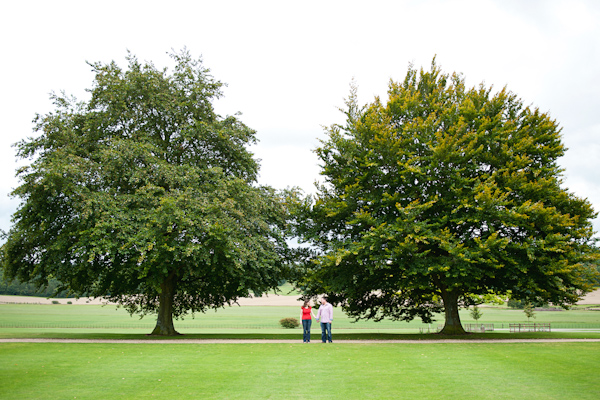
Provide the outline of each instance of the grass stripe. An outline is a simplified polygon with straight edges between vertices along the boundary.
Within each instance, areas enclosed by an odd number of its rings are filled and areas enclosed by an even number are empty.
[[[233,344],[164,346],[88,344],[0,344],[0,399],[59,399],[76,398],[99,399],[198,398],[242,399],[252,398],[273,399],[387,399],[391,398],[488,399],[596,399],[600,388],[595,369],[600,361],[600,343],[538,344],[427,344],[405,345],[382,344],[376,345],[298,345],[279,344],[237,345]]]

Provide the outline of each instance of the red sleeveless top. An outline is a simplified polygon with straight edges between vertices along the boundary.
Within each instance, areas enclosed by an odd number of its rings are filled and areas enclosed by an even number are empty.
[[[302,307],[301,306],[302,312],[302,320],[310,320],[311,318],[311,307],[306,308]]]

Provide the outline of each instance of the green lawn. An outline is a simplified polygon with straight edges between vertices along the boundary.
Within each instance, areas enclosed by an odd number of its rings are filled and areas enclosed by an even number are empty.
[[[150,330],[154,327],[155,318],[152,314],[140,320],[138,316],[131,316],[121,308],[117,309],[114,305],[109,306],[89,305],[42,305],[20,304],[0,304],[0,328],[82,328],[127,329],[137,328]],[[204,314],[196,314],[194,319],[190,316],[175,322],[176,328],[181,330],[216,329],[280,329],[279,320],[286,317],[300,318],[299,307],[281,307],[275,306],[253,307],[234,307],[221,308],[217,311],[211,310]],[[577,309],[568,311],[554,311],[536,312],[536,318],[530,322],[551,322],[554,328],[579,328],[600,329],[600,312]],[[338,308],[334,320],[336,329],[401,330],[410,330],[418,332],[419,328],[428,328],[419,320],[404,322],[385,320],[380,322],[362,321],[354,323]],[[504,329],[512,322],[527,322],[523,311],[498,308],[483,308],[483,316],[479,322],[484,323],[494,323],[499,329],[504,323]],[[473,323],[467,310],[461,310],[461,319],[464,324]],[[430,327],[433,331],[441,322],[435,322]],[[442,315],[438,315],[436,320],[443,321]]]
[[[141,320],[136,316],[131,317],[122,309],[111,306],[85,305],[14,305],[2,304],[0,308],[0,338],[131,338],[145,338],[154,326],[154,316],[148,316]],[[284,316],[297,316],[297,307],[264,307],[232,307],[197,315],[195,319],[189,317],[184,320],[176,321],[176,328],[188,338],[286,338],[295,339],[301,336],[300,328],[292,330],[282,329],[278,321]],[[338,309],[333,327],[334,335],[339,339],[424,339],[438,336],[434,335],[414,335],[420,333],[419,328],[428,328],[419,321],[405,322],[384,321],[380,322],[362,321],[355,324]],[[575,326],[596,330],[585,334],[557,332],[534,334],[533,337],[545,337],[596,338],[600,337],[600,312],[579,310],[564,312],[540,312],[536,322],[552,322],[554,328],[560,325],[570,327]],[[525,321],[521,311],[489,308],[484,312],[507,326],[509,321]],[[481,337],[490,338],[503,338],[532,337],[528,334],[515,335],[502,330],[494,333],[486,333]],[[319,324],[314,322],[312,332],[315,339],[319,337]],[[468,318],[468,313],[463,313],[463,323],[473,322]],[[436,322],[431,327],[431,332],[435,332]],[[502,326],[497,321],[497,327]]]
[[[148,330],[130,329],[125,330],[117,329],[106,330],[74,329],[0,329],[0,339],[86,339],[145,340],[160,341],[196,339],[261,339],[290,340],[301,341],[302,333],[301,329],[291,330],[197,330],[183,331],[183,336],[160,337],[148,336]],[[349,340],[443,340],[450,339],[467,340],[530,339],[600,339],[600,332],[596,331],[540,332],[512,333],[498,331],[455,336],[441,335],[436,333],[424,334],[390,330],[382,332],[374,332],[358,330],[339,330],[333,329],[333,337],[334,341]],[[319,341],[321,336],[319,329],[313,329],[311,336],[313,341]]]
[[[0,343],[0,399],[146,399],[150,398],[289,399],[466,399],[596,399],[600,389],[600,382],[597,378],[597,367],[600,363],[600,343],[454,344],[292,344],[199,344],[46,344]]]
[[[497,344],[472,343],[402,344],[350,344],[337,342],[332,345],[319,344],[318,324],[314,323],[312,344],[178,344],[158,343],[137,345],[129,343],[111,344],[0,343],[0,399],[62,399],[209,398],[232,399],[244,398],[301,399],[435,398],[446,399],[479,398],[533,399],[595,398],[600,389],[594,373],[600,361],[600,343],[551,343]],[[0,305],[0,338],[20,337],[102,339],[159,339],[146,337],[155,320],[152,316],[140,320],[113,306],[77,305]],[[231,307],[175,322],[185,338],[292,339],[300,341],[301,331],[280,329],[278,319],[299,314],[297,307]],[[334,323],[334,340],[355,339],[442,339],[439,335],[417,334],[420,322],[365,321],[354,324],[338,309]],[[600,325],[600,312],[575,310],[566,312],[538,312],[535,321],[555,324],[575,324],[592,328]],[[468,339],[537,338],[600,338],[600,332],[564,332],[511,334],[507,332],[468,335]],[[522,311],[486,307],[481,322],[526,322]],[[468,312],[463,312],[463,323],[469,323]]]

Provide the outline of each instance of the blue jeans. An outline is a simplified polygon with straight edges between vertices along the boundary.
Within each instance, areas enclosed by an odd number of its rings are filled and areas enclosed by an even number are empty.
[[[303,318],[302,322],[303,330],[303,341],[306,342],[310,342],[310,333],[312,321],[313,320],[309,319],[304,320]]]
[[[331,328],[331,324],[330,322],[326,323],[320,323],[321,326],[322,334],[321,338],[323,343],[326,343],[326,341],[332,342]]]

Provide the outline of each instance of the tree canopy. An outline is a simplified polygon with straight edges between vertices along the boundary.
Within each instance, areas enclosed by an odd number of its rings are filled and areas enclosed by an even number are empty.
[[[458,314],[459,306],[475,303],[476,295],[509,294],[513,298],[567,305],[575,302],[591,288],[590,277],[596,273],[589,263],[597,257],[591,221],[596,215],[588,201],[577,197],[561,186],[561,170],[557,161],[565,152],[558,123],[536,108],[522,106],[522,101],[506,89],[495,92],[484,84],[467,89],[463,75],[443,73],[434,60],[429,71],[417,70],[411,66],[403,82],[390,81],[387,102],[378,98],[364,107],[358,105],[355,86],[343,110],[346,115],[346,125],[334,125],[326,130],[327,137],[316,151],[321,161],[324,182],[298,212],[298,229],[304,240],[312,245],[315,252],[298,283],[308,294],[327,293],[332,302],[340,304],[355,318],[390,318],[408,320],[419,317],[428,322],[436,311],[445,310],[445,326],[442,333],[464,333]]]
[[[114,62],[90,64],[95,75],[89,101],[81,102],[63,95],[52,95],[56,111],[35,118],[37,136],[18,143],[18,156],[32,162],[17,172],[22,184],[12,194],[22,199],[1,252],[2,265],[8,277],[34,282],[42,288],[54,277],[62,283],[58,290],[66,289],[79,296],[99,296],[122,304],[132,313],[159,313],[154,334],[176,334],[172,317],[219,307],[251,294],[259,295],[278,286],[285,271],[287,246],[284,233],[287,212],[282,193],[256,184],[259,165],[247,147],[256,142],[255,132],[234,116],[221,117],[214,111],[213,102],[221,96],[222,83],[214,79],[199,59],[195,59],[186,50],[171,55],[175,65],[173,69],[158,69],[151,63],[141,63],[130,53],[127,68],[123,69]]]

